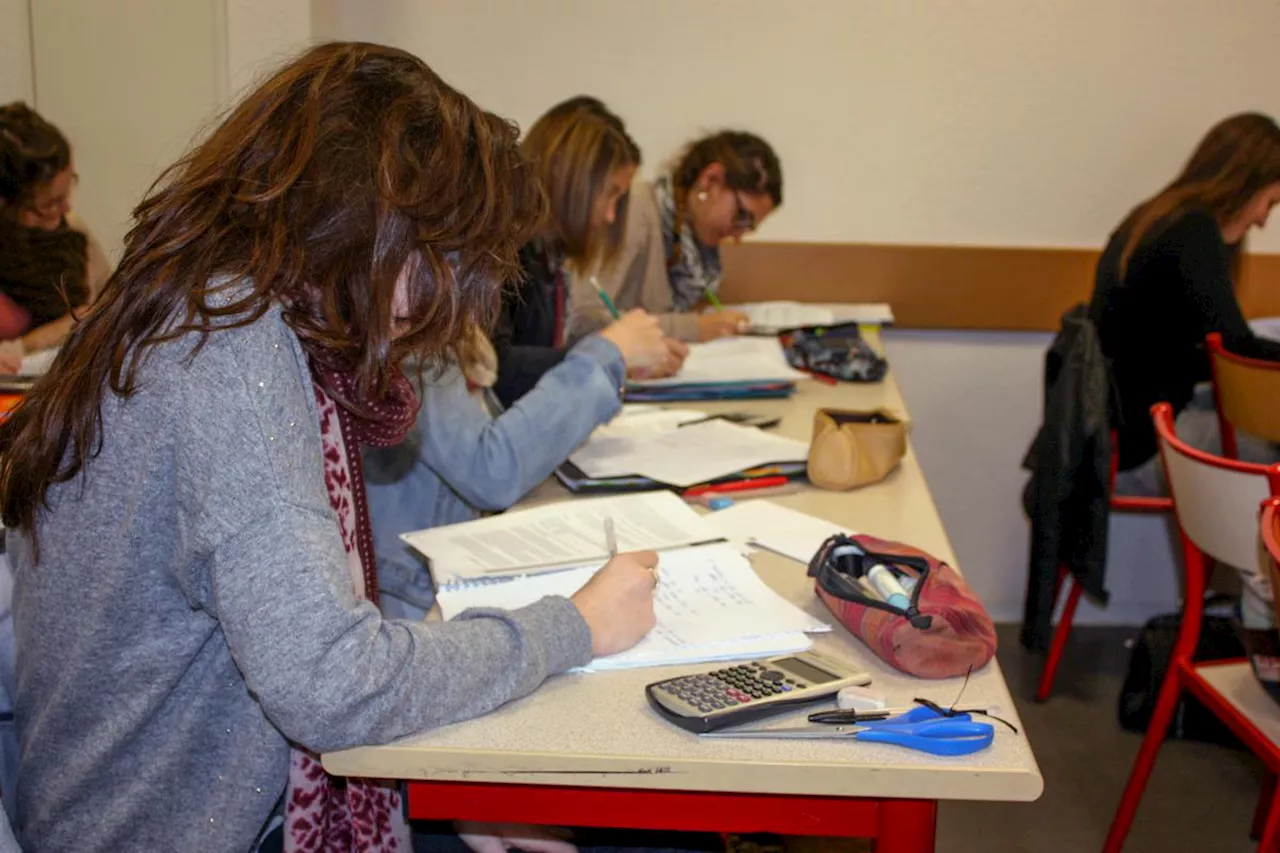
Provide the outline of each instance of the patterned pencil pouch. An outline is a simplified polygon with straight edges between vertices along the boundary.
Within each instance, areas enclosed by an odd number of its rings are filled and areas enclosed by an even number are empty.
[[[960,676],[985,665],[995,654],[997,642],[993,621],[955,568],[914,547],[865,535],[836,535],[829,538],[811,560],[808,575],[815,578],[816,592],[840,622],[882,659],[903,672],[926,679]]]
[[[880,382],[888,371],[888,361],[862,338],[857,323],[848,323],[829,326],[810,326],[783,332],[779,339],[788,360],[793,367],[845,381],[865,383]]]

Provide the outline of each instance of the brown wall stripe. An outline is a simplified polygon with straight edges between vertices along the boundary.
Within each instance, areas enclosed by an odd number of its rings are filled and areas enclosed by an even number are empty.
[[[899,328],[1010,330],[1056,330],[1060,315],[1075,303],[1089,299],[1098,252],[1092,250],[834,243],[751,242],[724,249],[725,282],[720,296],[724,302],[788,299],[806,302],[886,302],[892,305]],[[1280,255],[1250,255],[1244,265],[1240,294],[1247,317],[1280,315]]]

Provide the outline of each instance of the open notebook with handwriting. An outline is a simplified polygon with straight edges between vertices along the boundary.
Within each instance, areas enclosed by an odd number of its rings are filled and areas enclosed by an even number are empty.
[[[719,544],[676,549],[660,554],[660,582],[655,594],[656,626],[642,641],[626,652],[593,660],[585,669],[603,670],[764,657],[807,650],[812,644],[807,632],[830,631],[830,626],[779,596],[759,578],[745,557],[731,544]],[[599,569],[599,563],[524,576],[463,581],[441,585],[437,598],[443,618],[448,619],[471,607],[519,608],[549,595],[571,596]]]

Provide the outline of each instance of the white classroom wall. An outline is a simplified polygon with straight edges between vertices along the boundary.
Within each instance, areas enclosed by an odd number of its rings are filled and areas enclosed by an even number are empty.
[[[28,0],[0,0],[0,105],[23,99],[29,104],[34,102],[33,74],[30,35],[30,19],[28,9]]]
[[[255,75],[311,41],[309,0],[37,0],[0,0],[0,33],[11,33],[29,8],[28,65],[35,70],[27,97],[71,139],[80,183],[74,204],[113,258],[118,257],[132,210],[164,167],[173,163]],[[0,34],[0,93],[12,89],[6,45],[9,36]]]
[[[729,0],[316,0],[316,35],[324,37],[359,37],[394,44],[423,56],[438,73],[484,105],[526,125],[557,100],[586,91],[602,98],[625,119],[652,167],[704,129],[738,125],[762,133],[781,153],[786,179],[786,205],[761,232],[762,239],[1037,246],[1096,246],[1130,205],[1168,179],[1209,124],[1233,111],[1253,108],[1280,115],[1280,6],[1269,0]],[[1280,252],[1280,233],[1257,243]]]
[[[486,106],[526,124],[560,98],[584,92],[601,96],[626,119],[653,169],[699,131],[733,125],[757,131],[776,145],[785,166],[787,203],[761,230],[762,239],[1015,246],[1098,246],[1128,207],[1169,177],[1210,122],[1241,108],[1280,114],[1280,6],[1270,0],[862,0],[182,0],[0,0],[0,97],[30,97],[71,135],[83,179],[77,205],[115,252],[131,209],[160,168],[257,73],[316,38],[354,38],[395,44],[422,55],[445,78]],[[1048,336],[892,331],[888,350],[917,423],[914,441],[963,566],[998,619],[1020,616],[1027,533],[1017,502],[1022,480],[1017,464],[1038,419],[1040,359]],[[1148,521],[1118,525],[1112,608],[1085,618],[1127,622],[1173,606],[1172,570],[1162,532]],[[1280,251],[1279,229],[1254,241],[1254,249]],[[14,34],[31,24],[34,63]]]

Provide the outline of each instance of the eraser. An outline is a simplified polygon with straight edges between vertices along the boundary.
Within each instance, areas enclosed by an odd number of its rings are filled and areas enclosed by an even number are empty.
[[[734,502],[731,498],[725,497],[712,497],[707,502],[707,506],[710,510],[714,511],[728,508],[734,506]]]
[[[886,699],[884,695],[866,687],[858,686],[850,686],[841,689],[837,696],[837,708],[844,710],[851,710],[868,712],[880,710],[886,707]]]

